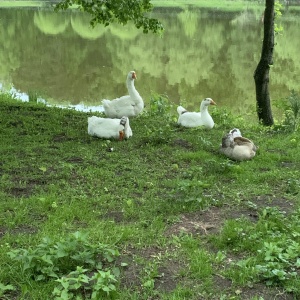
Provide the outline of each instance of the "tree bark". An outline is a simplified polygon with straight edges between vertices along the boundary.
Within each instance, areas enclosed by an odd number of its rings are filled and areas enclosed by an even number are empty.
[[[257,113],[259,121],[263,123],[263,125],[270,126],[274,124],[271,107],[269,89],[269,73],[270,67],[273,63],[274,36],[275,4],[275,0],[266,0],[266,5],[263,19],[264,25],[264,36],[261,57],[254,74],[254,78],[256,90],[256,105]]]

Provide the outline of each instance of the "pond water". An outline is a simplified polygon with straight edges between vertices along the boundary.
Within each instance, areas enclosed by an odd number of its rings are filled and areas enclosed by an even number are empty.
[[[138,78],[135,83],[137,89],[147,103],[152,93],[165,94],[175,103],[184,102],[189,109],[198,109],[200,101],[206,97],[212,97],[219,106],[230,107],[233,112],[255,114],[255,90],[253,74],[260,57],[263,33],[262,14],[264,7],[259,10],[246,9],[241,12],[223,12],[218,10],[192,9],[155,9],[154,16],[160,19],[164,25],[165,31],[162,37],[150,33],[146,35],[130,25],[124,27],[113,25],[106,27],[98,26],[93,29],[89,27],[89,17],[83,13],[75,12],[64,12],[56,13],[50,10],[34,9],[0,9],[1,40],[0,63],[0,86],[7,91],[12,87],[21,94],[37,93],[50,104],[99,106],[103,98],[112,99],[126,94],[125,79],[129,70],[136,70]],[[281,20],[284,30],[282,35],[277,36],[274,57],[274,65],[271,70],[271,82],[270,91],[272,99],[286,98],[292,89],[299,90],[300,74],[300,64],[299,57],[300,41],[298,37],[300,19],[295,12],[286,11]]]

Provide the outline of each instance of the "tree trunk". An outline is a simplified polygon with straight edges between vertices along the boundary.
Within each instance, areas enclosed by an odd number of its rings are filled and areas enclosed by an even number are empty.
[[[274,36],[274,29],[275,9],[274,11],[275,0],[266,0],[266,5],[263,19],[264,25],[264,36],[261,57],[254,74],[254,78],[256,89],[256,93],[257,113],[259,121],[263,123],[263,125],[270,126],[274,124],[271,107],[270,101],[269,86],[269,73],[270,67],[273,63]]]

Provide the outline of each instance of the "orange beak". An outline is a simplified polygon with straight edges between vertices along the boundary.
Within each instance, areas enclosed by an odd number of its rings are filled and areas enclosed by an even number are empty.
[[[119,140],[121,141],[125,140],[124,139],[125,134],[124,131],[119,131]]]
[[[211,100],[210,105],[218,105],[212,100]]]
[[[132,79],[137,79],[137,78],[135,71],[132,75]]]

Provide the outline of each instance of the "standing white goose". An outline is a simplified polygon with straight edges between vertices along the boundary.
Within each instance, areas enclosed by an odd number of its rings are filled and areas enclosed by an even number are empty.
[[[130,71],[127,76],[126,80],[126,84],[128,91],[129,95],[124,96],[111,100],[104,99],[102,102],[104,109],[105,115],[110,118],[120,118],[124,116],[128,117],[132,117],[136,116],[141,113],[144,107],[144,103],[142,98],[136,89],[134,84],[134,80],[137,79],[136,72],[134,71]]]
[[[110,139],[111,138],[122,140],[125,138],[128,138],[132,136],[132,131],[129,124],[129,118],[124,116],[120,119],[103,118],[95,117],[97,116],[93,116],[88,118],[88,133],[89,135],[96,136],[100,138]]]
[[[188,127],[194,127],[203,126],[208,129],[210,129],[214,127],[214,122],[208,111],[208,106],[211,105],[216,105],[216,103],[210,98],[205,98],[201,103],[200,108],[200,112],[189,112],[184,108],[182,106],[178,106],[177,111],[179,115],[178,122],[181,126]]]

